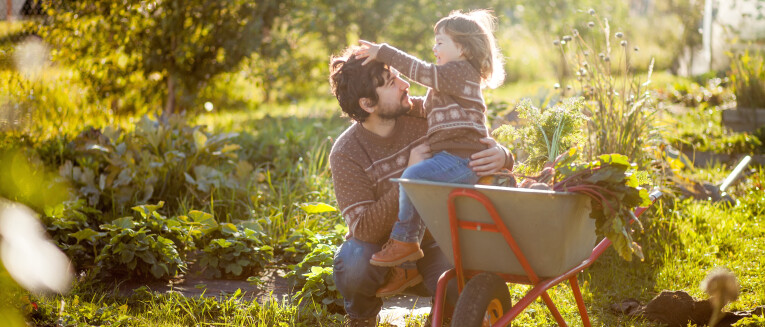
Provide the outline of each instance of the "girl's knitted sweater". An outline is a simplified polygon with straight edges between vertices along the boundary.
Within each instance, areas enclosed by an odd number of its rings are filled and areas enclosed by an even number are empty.
[[[435,65],[420,60],[386,44],[382,44],[377,56],[378,60],[394,68],[413,81],[429,88],[425,98],[424,107],[427,117],[428,127],[427,134],[432,153],[446,151],[454,155],[467,158],[473,153],[486,149],[486,145],[480,143],[479,139],[489,136],[485,123],[486,106],[481,91],[481,77],[478,71],[467,61],[463,60],[450,62],[443,65]]]

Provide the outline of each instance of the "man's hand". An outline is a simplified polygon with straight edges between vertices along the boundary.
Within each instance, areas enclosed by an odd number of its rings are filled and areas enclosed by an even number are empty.
[[[412,166],[424,160],[432,157],[431,150],[428,142],[419,145],[411,149],[408,163],[407,167]]]
[[[365,58],[367,59],[361,64],[364,65],[376,59],[378,52],[382,45],[371,42],[363,40],[359,40],[359,42],[362,46],[362,48],[356,52],[356,57],[361,59]]]
[[[507,157],[505,150],[501,146],[497,144],[495,140],[489,137],[480,139],[480,142],[486,144],[490,148],[476,153],[472,155],[469,165],[478,176],[483,176],[490,175],[497,172],[505,166]]]

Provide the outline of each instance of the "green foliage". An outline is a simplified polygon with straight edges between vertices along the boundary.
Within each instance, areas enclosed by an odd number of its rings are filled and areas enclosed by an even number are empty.
[[[523,163],[533,170],[537,170],[547,162],[553,162],[558,155],[566,149],[580,145],[584,140],[582,128],[586,118],[580,113],[584,106],[583,98],[575,98],[571,97],[542,110],[532,105],[529,99],[524,100],[515,108],[519,113],[519,117],[524,119],[529,123],[522,127],[517,129],[508,124],[501,126],[492,133],[499,142],[506,144],[517,143],[514,147],[528,152],[528,159]]]
[[[750,55],[749,48],[742,53],[728,55],[732,58],[731,65],[731,71],[729,76],[731,81],[731,87],[736,97],[737,106],[740,108],[754,109],[755,108],[765,108],[765,61],[761,52],[757,52]]]
[[[290,266],[291,270],[286,276],[296,279],[298,285],[302,285],[301,289],[293,296],[293,300],[299,305],[302,303],[320,303],[321,307],[333,312],[340,312],[343,307],[343,302],[342,297],[336,287],[333,276],[333,258],[338,246],[326,244],[317,244],[310,253],[306,255],[304,259],[296,265]]]
[[[95,231],[102,222],[98,221],[101,212],[86,205],[85,200],[79,199],[64,202],[54,207],[47,208],[42,216],[42,221],[52,239],[74,264],[75,270],[79,270],[93,263],[98,254],[102,239],[107,233]]]
[[[706,81],[706,86],[702,86],[698,83],[686,80],[674,82],[668,90],[662,90],[661,97],[673,103],[680,103],[688,107],[695,107],[703,104],[709,106],[718,106],[732,99],[732,95],[729,90],[723,87],[723,80],[719,78],[712,78]]]
[[[756,135],[745,133],[737,133],[729,135],[712,136],[691,131],[685,131],[669,139],[679,150],[702,151],[708,151],[717,153],[732,154],[746,154],[765,153],[765,147],[763,147],[762,139]]]
[[[335,252],[344,240],[344,236],[348,230],[344,224],[338,224],[329,233],[323,234],[314,233],[307,230],[303,233],[311,233],[303,236],[303,240],[293,244],[301,246],[292,247],[291,252],[295,252],[302,259],[299,263],[287,266],[290,270],[285,277],[292,279],[301,288],[293,297],[293,301],[297,303],[314,303],[331,312],[341,312],[343,305],[342,297],[336,287],[333,276],[333,260]],[[299,235],[292,234],[291,239],[297,239]]]
[[[592,29],[592,42],[588,42],[577,29],[572,30],[572,35],[566,35],[557,41],[567,66],[575,72],[576,81],[573,87],[561,82],[563,94],[575,90],[585,98],[585,115],[590,118],[587,128],[588,133],[587,152],[590,159],[602,154],[616,153],[623,154],[644,166],[645,158],[644,145],[648,144],[654,131],[654,113],[655,107],[651,93],[645,89],[650,82],[653,66],[653,59],[648,69],[647,82],[641,82],[639,77],[632,68],[631,55],[638,48],[632,48],[622,32],[612,32],[608,19],[601,20],[596,12],[591,11],[593,18],[597,20],[597,25],[593,22],[588,23],[585,28]],[[612,49],[612,43],[620,45],[617,49]]]
[[[258,50],[270,38],[269,30],[283,5],[278,1],[231,1],[219,2],[174,0],[149,3],[135,0],[75,2],[45,1],[48,17],[41,29],[42,36],[56,48],[54,59],[74,66],[97,97],[116,99],[129,94],[145,96],[151,94],[168,98],[166,109],[173,110],[175,101],[179,99],[181,107],[188,107],[188,103],[194,99],[200,87],[215,75],[234,69],[243,58]],[[143,100],[150,104],[155,102],[150,98]],[[160,89],[159,93],[149,91]]]
[[[209,135],[203,132],[203,126],[188,126],[184,118],[172,116],[167,124],[161,124],[145,116],[136,124],[133,133],[107,127],[102,130],[90,129],[83,132],[68,145],[73,154],[58,168],[61,175],[71,180],[83,198],[87,198],[88,204],[105,212],[123,214],[124,207],[167,199],[190,198],[193,203],[204,203],[215,190],[221,190],[222,194],[238,194],[246,191],[253,182],[253,166],[245,161],[235,161],[240,146],[230,142],[239,134],[229,133]],[[235,208],[228,208],[235,212]]]
[[[198,263],[204,273],[209,276],[214,277],[241,278],[256,275],[273,257],[273,248],[267,244],[266,236],[256,223],[244,223],[238,226],[231,223],[226,223],[220,225],[215,233],[211,233],[208,237],[205,246],[201,249],[203,253]]]
[[[46,169],[44,165],[32,150],[12,144],[7,149],[0,144],[0,181],[0,197],[13,201],[23,203],[38,212],[43,212],[45,208],[57,205],[66,199],[68,192],[68,188],[66,184],[56,180],[54,174]],[[0,136],[0,142],[5,141]]]
[[[110,223],[99,226],[106,233],[98,233],[91,231],[84,235],[79,236],[83,238],[94,237],[104,237],[106,242],[95,261],[102,273],[109,272],[113,274],[124,273],[126,268],[129,277],[142,278],[166,279],[186,270],[186,265],[178,251],[178,247],[174,240],[179,243],[187,229],[182,228],[182,223],[173,219],[167,219],[156,211],[165,204],[161,202],[157,205],[145,205],[132,208],[142,216],[135,221],[132,216],[116,219]]]
[[[740,320],[731,326],[738,327],[750,327],[761,326],[765,325],[765,315],[753,315],[753,316],[745,318]]]
[[[560,182],[556,183],[553,189],[559,191],[578,192],[591,197],[592,209],[590,217],[596,220],[596,234],[608,238],[613,244],[616,250],[624,260],[630,261],[633,253],[643,261],[644,257],[641,247],[633,239],[633,231],[629,224],[632,219],[642,228],[641,224],[633,212],[636,207],[650,205],[647,191],[638,187],[638,180],[633,173],[634,168],[627,157],[619,154],[599,155],[595,161],[576,164],[580,151],[576,148],[572,148],[558,159],[555,165],[556,177]]]
[[[79,326],[101,326],[105,325],[114,326],[131,326],[136,324],[138,320],[137,317],[131,316],[128,311],[128,305],[117,303],[104,304],[104,298],[90,301],[81,300],[79,296],[74,295],[71,302],[64,302],[60,317],[58,308],[50,306],[44,305],[33,311],[31,315],[31,320],[40,325]]]

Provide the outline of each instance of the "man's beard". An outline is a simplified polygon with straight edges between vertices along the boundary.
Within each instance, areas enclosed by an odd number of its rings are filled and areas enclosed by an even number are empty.
[[[411,108],[403,105],[404,100],[408,98],[408,93],[404,93],[400,100],[396,105],[397,108],[394,110],[391,105],[391,108],[383,108],[384,110],[379,110],[378,116],[383,119],[388,120],[395,119],[401,116],[406,114]]]
[[[397,109],[388,111],[381,112],[378,114],[380,118],[387,120],[395,119],[405,114],[409,111],[409,108],[407,108],[401,105],[399,105]]]

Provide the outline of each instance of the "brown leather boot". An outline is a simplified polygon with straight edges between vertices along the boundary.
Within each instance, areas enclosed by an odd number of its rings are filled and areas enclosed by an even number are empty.
[[[404,269],[400,267],[393,267],[390,271],[387,283],[376,291],[376,297],[385,297],[394,295],[402,292],[409,287],[416,285],[423,281],[423,277],[416,268],[410,269]]]
[[[383,245],[382,250],[372,255],[370,262],[373,265],[387,267],[397,266],[404,262],[411,261],[415,261],[425,256],[420,248],[419,243],[407,243],[392,239],[390,239],[385,245]]]

